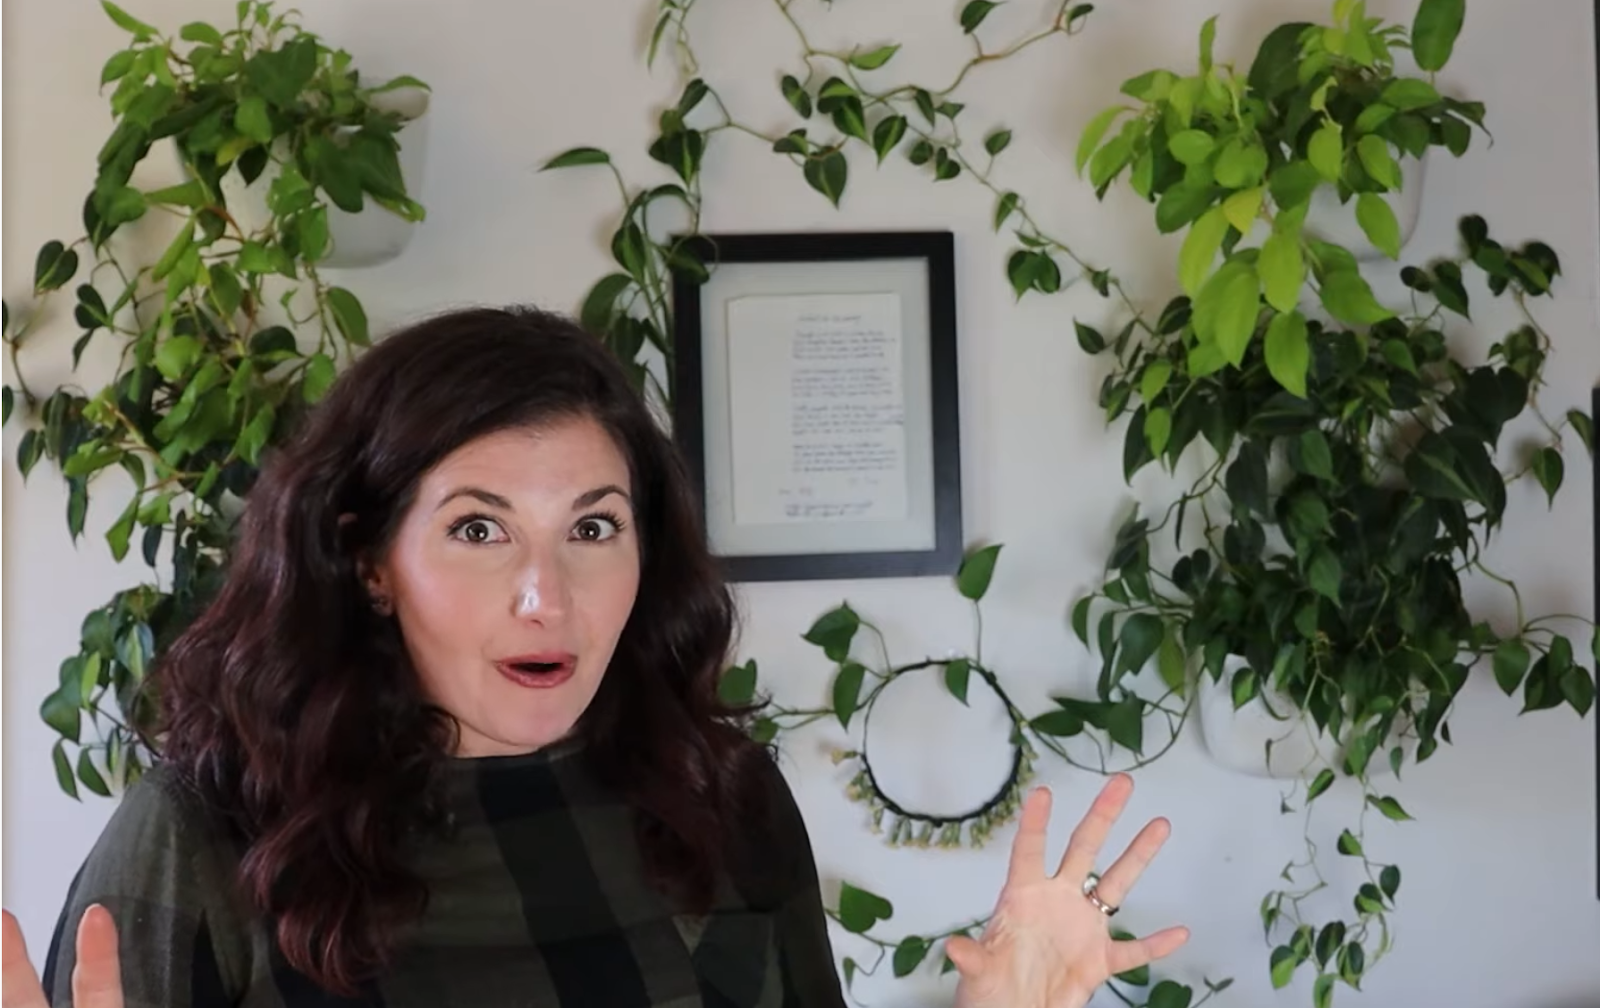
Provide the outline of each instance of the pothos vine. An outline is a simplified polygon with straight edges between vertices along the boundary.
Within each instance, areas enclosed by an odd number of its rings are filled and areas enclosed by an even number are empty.
[[[661,407],[669,407],[675,393],[671,285],[677,276],[703,282],[714,267],[693,252],[704,208],[702,169],[711,141],[728,132],[764,143],[799,168],[807,185],[838,207],[850,178],[849,150],[864,146],[880,165],[897,150],[938,184],[965,177],[978,183],[994,200],[993,229],[1010,228],[1017,242],[1004,265],[1015,294],[1059,292],[1081,277],[1099,293],[1132,304],[1111,272],[1093,266],[1039,224],[1021,195],[994,180],[996,161],[1012,142],[1012,131],[998,126],[984,131],[980,155],[962,135],[959,89],[978,68],[1008,60],[1047,41],[1079,35],[1094,6],[1066,1],[1054,7],[1047,23],[1004,46],[987,46],[978,31],[998,2],[971,0],[959,11],[958,24],[975,51],[942,88],[905,84],[877,90],[868,77],[891,63],[901,47],[894,44],[831,50],[814,45],[796,11],[800,0],[772,0],[775,12],[794,32],[803,66],[781,76],[776,86],[803,124],[779,135],[737,119],[722,95],[703,77],[688,21],[697,0],[661,0],[647,59],[652,65],[664,43],[675,51],[684,83],[677,101],[661,112],[649,155],[677,177],[652,187],[631,188],[608,153],[595,147],[574,147],[546,161],[543,170],[603,165],[614,177],[624,211],[609,244],[617,269],[598,280],[581,300],[580,320],[630,366],[636,384]],[[963,815],[936,815],[907,808],[885,793],[871,766],[865,734],[859,747],[836,754],[859,768],[846,792],[867,807],[874,828],[895,845],[979,846],[1016,814],[1040,748],[1081,769],[1107,774],[1106,742],[1136,754],[1131,770],[1160,756],[1173,744],[1186,714],[1181,667],[1162,662],[1165,695],[1151,702],[1130,689],[1103,690],[1099,701],[1054,696],[1055,709],[1029,717],[1009,698],[997,673],[974,656],[891,665],[876,670],[850,658],[851,643],[863,627],[883,641],[878,629],[844,604],[819,618],[804,636],[836,663],[831,706],[799,710],[770,704],[752,731],[761,740],[835,716],[846,729],[859,712],[863,731],[886,687],[906,675],[941,673],[950,691],[964,701],[974,675],[1000,698],[1011,721],[1012,762],[1007,778],[989,799]],[[878,961],[865,968],[850,957],[843,964],[847,987],[859,975],[871,975],[889,955],[895,977],[909,976],[946,938],[982,927],[982,920],[943,932],[884,940],[871,931],[893,915],[889,900],[845,882],[833,919],[879,950]],[[1196,1000],[1193,988],[1168,979],[1152,984],[1148,968],[1117,977],[1110,989],[1129,1006],[1183,1008],[1204,1002],[1233,982],[1204,980],[1207,991]],[[976,606],[987,588],[999,547],[971,553],[957,577],[958,589]],[[754,658],[727,670],[722,687],[730,698],[745,702],[756,692],[757,666]],[[1168,738],[1152,755],[1143,756],[1145,717],[1154,710],[1167,718]],[[1096,763],[1079,759],[1062,742],[1074,738],[1089,739],[1099,755]],[[666,233],[662,204],[687,217]],[[1077,266],[1079,277],[1064,277],[1059,259]],[[954,968],[946,957],[940,972]]]

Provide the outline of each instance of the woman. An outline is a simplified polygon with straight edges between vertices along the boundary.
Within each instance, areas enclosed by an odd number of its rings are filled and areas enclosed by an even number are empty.
[[[162,708],[162,763],[128,792],[72,886],[39,984],[7,914],[4,1008],[287,1006],[842,1006],[807,831],[775,762],[743,732],[751,712],[723,707],[715,686],[731,650],[735,608],[702,539],[690,486],[675,452],[602,344],[566,320],[536,311],[473,309],[426,320],[370,349],[344,376],[251,490],[224,585],[211,605],[165,653],[153,678]],[[1131,943],[1112,943],[1104,921],[1166,838],[1166,822],[1152,822],[1092,890],[1083,885],[1132,784],[1114,778],[1077,831],[1054,878],[1042,863],[1048,795],[1029,797],[995,919],[981,939],[951,941],[964,1006],[1081,1006],[1107,977],[1171,952],[1187,938],[1180,927]]]

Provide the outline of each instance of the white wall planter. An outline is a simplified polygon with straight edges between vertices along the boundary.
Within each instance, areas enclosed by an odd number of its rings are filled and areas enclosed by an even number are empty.
[[[1325,184],[1317,188],[1311,199],[1304,227],[1308,235],[1346,247],[1359,261],[1387,260],[1387,255],[1369,241],[1356,219],[1354,197],[1341,204],[1336,186]],[[1401,249],[1410,240],[1419,219],[1426,174],[1426,160],[1406,156],[1399,159],[1401,174],[1401,189],[1382,196],[1394,212],[1399,226]]]
[[[318,264],[321,268],[342,269],[376,266],[399,257],[414,236],[418,223],[407,220],[368,198],[359,214],[346,212],[330,204],[328,208],[330,246],[328,254]],[[419,203],[427,151],[429,93],[421,88],[404,87],[372,96],[373,107],[398,114],[407,121],[396,137],[399,144],[398,158],[408,194]],[[278,170],[275,160],[248,186],[236,170],[226,173],[221,185],[232,214],[247,231],[258,230],[271,220],[265,199]],[[281,158],[282,149],[273,152]]]

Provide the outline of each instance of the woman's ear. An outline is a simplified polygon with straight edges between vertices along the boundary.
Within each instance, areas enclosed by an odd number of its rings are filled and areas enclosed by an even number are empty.
[[[393,613],[392,593],[386,576],[380,565],[374,563],[368,554],[362,553],[356,556],[355,565],[357,576],[370,599],[373,610],[381,615],[387,616]],[[356,519],[356,515],[347,513],[340,515],[338,521],[342,534]]]

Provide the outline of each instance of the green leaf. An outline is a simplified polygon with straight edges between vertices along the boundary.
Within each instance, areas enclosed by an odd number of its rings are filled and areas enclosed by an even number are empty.
[[[1261,275],[1266,301],[1279,312],[1289,312],[1297,306],[1300,292],[1305,280],[1305,262],[1297,236],[1274,231],[1263,243],[1258,261],[1258,270]]]
[[[1075,320],[1074,324],[1075,334],[1081,349],[1090,354],[1097,354],[1105,350],[1107,345],[1104,336],[1097,330],[1093,328]]]
[[[1179,278],[1184,291],[1192,297],[1197,295],[1208,273],[1229,227],[1225,210],[1219,206],[1209,210],[1192,224],[1180,251],[1179,262]]]
[[[997,232],[1018,208],[1020,197],[1016,192],[1007,191],[1000,196],[997,202],[994,218],[994,228]]]
[[[1308,581],[1313,590],[1338,604],[1343,571],[1338,555],[1324,546],[1314,553],[1307,572]]]
[[[1171,980],[1162,980],[1152,988],[1146,1002],[1146,1008],[1190,1008],[1193,997],[1192,989]]]
[[[220,31],[208,23],[196,21],[184,25],[180,30],[179,37],[186,41],[201,43],[221,48],[226,44]]]
[[[1587,452],[1594,453],[1594,434],[1592,420],[1588,415],[1577,409],[1567,411],[1566,418],[1568,422],[1578,434]]]
[[[1295,160],[1274,171],[1269,183],[1270,193],[1281,214],[1304,207],[1318,187],[1324,183],[1324,178],[1318,169],[1307,161]]]
[[[102,797],[111,797],[111,792],[99,771],[94,765],[90,755],[90,751],[86,748],[80,748],[77,764],[77,774],[79,779],[90,791]]]
[[[14,407],[14,392],[10,386],[4,386],[0,391],[0,425],[8,423]]]
[[[841,667],[833,683],[832,697],[834,710],[842,726],[848,730],[850,720],[859,708],[860,696],[866,671],[865,667],[856,662],[847,661]]]
[[[1279,946],[1274,948],[1269,958],[1269,966],[1271,982],[1275,989],[1280,989],[1286,987],[1292,979],[1295,970],[1299,964],[1300,959],[1293,949],[1288,946]]]
[[[848,165],[845,156],[837,149],[821,155],[807,158],[803,170],[804,178],[812,188],[823,195],[837,208],[847,183],[848,173]]]
[[[898,44],[886,45],[866,53],[859,53],[851,56],[850,63],[858,69],[871,71],[882,67],[897,53],[900,48]]]
[[[1076,153],[1076,170],[1080,177],[1111,124],[1120,114],[1128,110],[1127,106],[1115,105],[1102,110],[1088,124],[1080,138]],[[975,4],[982,0],[974,0]]]
[[[1425,107],[1439,102],[1442,98],[1433,85],[1419,78],[1400,78],[1391,82],[1381,93],[1381,101],[1401,111],[1407,111]]]
[[[1167,385],[1173,372],[1172,364],[1164,358],[1158,358],[1147,365],[1141,378],[1140,395],[1147,403],[1153,401]]]
[[[912,973],[925,959],[930,949],[929,942],[918,936],[909,936],[902,940],[895,949],[892,959],[893,975],[898,978],[902,978]]]
[[[961,595],[973,601],[980,601],[989,589],[998,556],[1002,548],[1002,544],[993,544],[969,554],[962,562],[957,575],[957,587]]]
[[[1249,232],[1254,225],[1260,212],[1266,192],[1265,186],[1258,186],[1236,192],[1227,198],[1222,205],[1230,225],[1243,235]]]
[[[1335,776],[1333,771],[1326,768],[1319,772],[1307,789],[1306,801],[1309,803],[1328,790],[1334,782]]]
[[[1398,259],[1400,251],[1400,229],[1395,213],[1387,201],[1376,193],[1361,193],[1357,198],[1356,219],[1371,243],[1391,259]]]
[[[1340,835],[1337,842],[1337,850],[1342,855],[1354,857],[1364,857],[1362,843],[1350,830],[1346,829]]]
[[[1337,978],[1330,973],[1317,976],[1313,984],[1313,1008],[1331,1008],[1333,1001],[1333,992]]]
[[[944,675],[946,685],[952,695],[964,704],[968,703],[967,698],[970,678],[971,666],[969,661],[965,659],[954,659],[946,663]]]
[[[1323,279],[1320,291],[1322,304],[1334,318],[1349,325],[1366,326],[1394,317],[1394,313],[1378,302],[1366,280],[1357,271],[1339,270],[1328,275]]]
[[[841,664],[846,661],[853,639],[861,624],[859,617],[847,604],[843,604],[818,618],[803,636],[804,640],[821,648],[830,660]]]
[[[1379,884],[1386,897],[1392,902],[1397,893],[1401,883],[1401,871],[1398,866],[1388,865],[1381,870]]]
[[[322,399],[335,380],[336,372],[334,362],[326,354],[318,352],[309,358],[305,371],[302,390],[303,397],[308,404],[314,404]]]
[[[1417,64],[1424,71],[1435,72],[1443,68],[1450,58],[1457,38],[1464,24],[1465,0],[1422,0],[1414,17],[1411,34],[1413,54]]]
[[[890,919],[893,914],[892,904],[882,897],[854,886],[847,882],[842,882],[839,909],[839,920],[846,930],[858,934],[865,933],[878,923]]]
[[[170,382],[177,382],[189,369],[199,357],[201,350],[201,345],[195,337],[184,335],[169,338],[158,346],[154,358],[154,363],[158,371]]]
[[[904,116],[894,115],[882,119],[875,128],[873,134],[873,144],[880,164],[905,136],[909,124]]]
[[[155,28],[131,16],[110,0],[102,0],[102,7],[114,23],[119,27],[133,35],[141,42],[157,34]]]
[[[1163,234],[1172,233],[1192,222],[1214,202],[1216,193],[1212,186],[1181,183],[1166,190],[1157,202],[1156,217],[1158,231]]]
[[[1169,150],[1177,161],[1186,166],[1197,164],[1206,160],[1215,149],[1215,138],[1209,133],[1200,129],[1187,129],[1174,134],[1168,141]]]
[[[1134,613],[1123,622],[1119,636],[1121,648],[1118,665],[1125,671],[1138,673],[1156,653],[1166,635],[1166,628],[1159,616],[1149,613]]]
[[[1199,37],[1200,61],[1200,69],[1203,74],[1209,74],[1213,65],[1213,53],[1216,30],[1217,15],[1213,15],[1203,22]]]
[[[1229,189],[1239,189],[1259,184],[1268,166],[1268,155],[1260,144],[1242,137],[1236,137],[1225,145],[1219,154],[1214,167],[1216,182]]]
[[[1546,491],[1548,504],[1553,507],[1554,497],[1562,484],[1564,476],[1564,462],[1561,453],[1553,447],[1543,447],[1533,456],[1531,468],[1540,485]]]
[[[985,149],[991,157],[998,155],[1009,146],[1012,138],[1012,130],[1001,129],[993,132],[985,139]]]
[[[329,287],[326,294],[329,307],[333,314],[336,325],[343,337],[351,344],[364,347],[370,345],[367,316],[360,302],[353,293],[342,287]]]
[[[962,9],[959,16],[959,21],[964,33],[971,34],[981,25],[983,21],[1000,3],[995,0],[971,0]]]
[[[1514,695],[1527,671],[1531,661],[1531,654],[1525,643],[1520,638],[1512,638],[1500,642],[1495,649],[1492,660],[1494,675],[1497,683],[1507,696]]]
[[[1372,179],[1390,190],[1398,191],[1401,187],[1401,176],[1398,166],[1390,152],[1387,142],[1379,135],[1369,134],[1357,140],[1356,151],[1363,168]]]
[[[1310,350],[1307,333],[1307,324],[1303,315],[1296,310],[1285,314],[1275,315],[1269,325],[1265,336],[1264,355],[1269,372],[1283,388],[1301,398],[1307,398],[1306,379],[1310,364]]]
[[[116,521],[106,533],[106,539],[114,560],[120,562],[126,557],[139,503],[139,497],[135,494]]]
[[[610,156],[605,151],[591,147],[576,147],[568,150],[552,158],[541,167],[540,171],[573,166],[611,164]]]
[[[70,761],[64,751],[64,740],[57,740],[52,749],[52,760],[56,773],[58,785],[66,794],[75,799],[79,798],[76,782]]]
[[[235,128],[243,135],[263,145],[269,144],[273,138],[274,132],[270,117],[266,100],[259,96],[248,96],[241,100],[235,112],[234,119]]]
[[[1386,817],[1394,821],[1407,821],[1413,818],[1403,808],[1397,800],[1391,797],[1369,795],[1367,800],[1369,804],[1376,808]]]
[[[740,664],[731,666],[725,670],[718,683],[718,694],[723,703],[729,706],[741,707],[750,704],[754,698],[759,669],[753,659]]]
[[[1242,262],[1241,267],[1220,289],[1212,291],[1211,284],[1223,276],[1222,270],[1218,272],[1204,290],[1203,297],[1215,303],[1215,321],[1211,339],[1225,358],[1236,367],[1241,364],[1260,315],[1260,288],[1258,275],[1254,267]]]
[[[1069,710],[1055,710],[1038,716],[1029,721],[1029,728],[1040,734],[1056,737],[1073,737],[1083,732],[1085,724],[1081,716]]]
[[[1160,456],[1165,450],[1170,441],[1173,423],[1172,413],[1167,407],[1156,407],[1149,410],[1145,418],[1144,429],[1146,441],[1153,456]]]
[[[785,99],[801,118],[808,118],[812,115],[813,109],[811,97],[795,76],[791,75],[784,75],[780,82],[780,88]]]
[[[79,261],[76,251],[67,248],[59,241],[52,240],[42,246],[36,258],[34,287],[35,293],[58,289],[70,280],[77,272]]]
[[[1307,158],[1309,162],[1326,181],[1337,182],[1343,170],[1343,142],[1342,129],[1336,121],[1328,120],[1312,137],[1308,143]]]
[[[101,81],[102,86],[125,77],[134,67],[138,55],[135,50],[125,49],[115,53],[107,59],[102,68]]]

